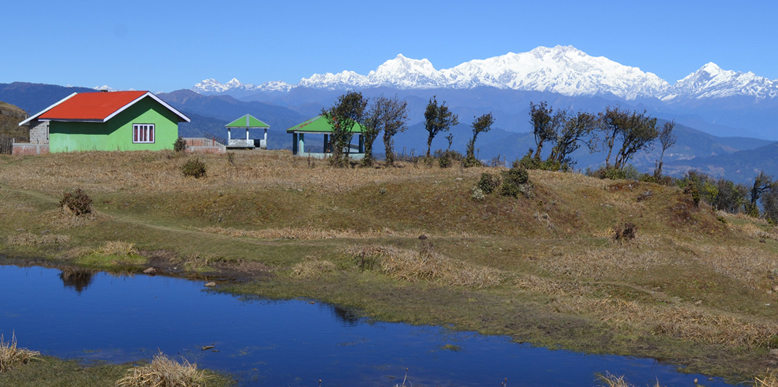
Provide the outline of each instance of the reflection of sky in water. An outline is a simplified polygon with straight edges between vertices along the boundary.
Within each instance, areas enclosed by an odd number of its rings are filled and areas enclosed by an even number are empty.
[[[696,376],[706,386],[724,385],[720,380],[710,381],[699,375],[683,375],[650,359],[636,359],[613,356],[585,355],[514,344],[504,337],[488,337],[431,327],[417,327],[392,323],[367,323],[354,318],[348,311],[319,303],[313,304],[303,301],[242,301],[232,296],[205,291],[201,282],[156,276],[115,277],[102,273],[94,274],[85,282],[63,284],[59,269],[0,267],[0,333],[8,337],[15,332],[21,346],[41,350],[44,354],[119,362],[150,358],[158,349],[169,355],[181,355],[203,367],[235,373],[245,385],[288,386],[316,386],[321,378],[324,386],[391,386],[401,383],[406,366],[413,385],[439,385],[496,386],[507,376],[510,386],[595,386],[595,372],[625,375],[636,386],[654,385],[657,376],[662,385],[690,385]],[[461,351],[442,349],[445,344],[457,345]],[[215,345],[216,352],[200,350],[204,345]]]

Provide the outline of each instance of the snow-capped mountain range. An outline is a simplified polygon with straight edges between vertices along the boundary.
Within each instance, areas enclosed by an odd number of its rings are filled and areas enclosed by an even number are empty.
[[[641,98],[655,98],[668,102],[684,99],[700,99],[745,96],[757,99],[774,98],[778,95],[778,81],[758,76],[750,72],[745,73],[724,70],[711,62],[672,85],[651,72],[644,72],[639,68],[622,65],[604,57],[593,57],[571,46],[557,46],[552,48],[540,47],[524,53],[513,53],[481,60],[473,60],[448,69],[437,70],[428,59],[409,59],[401,55],[387,61],[365,76],[352,71],[338,73],[315,74],[308,78],[304,78],[296,85],[278,81],[264,83],[260,85],[244,84],[234,78],[223,85],[214,79],[207,79],[195,85],[191,90],[203,94],[222,94],[236,92],[287,92],[296,87],[333,90],[358,89],[385,87],[400,89],[431,89],[436,88],[469,89],[480,87],[489,87],[527,91],[540,91],[557,93],[567,96],[590,96],[611,94],[626,100]]]

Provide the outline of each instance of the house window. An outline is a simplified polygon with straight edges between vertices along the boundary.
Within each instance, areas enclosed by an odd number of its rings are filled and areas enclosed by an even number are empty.
[[[154,143],[155,131],[155,124],[133,124],[133,143]]]

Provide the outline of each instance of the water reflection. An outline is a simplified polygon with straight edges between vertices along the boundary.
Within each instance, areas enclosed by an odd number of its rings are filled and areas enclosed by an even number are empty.
[[[354,326],[360,321],[360,317],[352,311],[348,309],[333,305],[325,304],[330,308],[335,318],[342,323],[347,326]]]
[[[63,282],[64,287],[69,288],[74,288],[79,294],[92,284],[94,272],[88,270],[68,269],[63,269],[59,275],[59,277]]]

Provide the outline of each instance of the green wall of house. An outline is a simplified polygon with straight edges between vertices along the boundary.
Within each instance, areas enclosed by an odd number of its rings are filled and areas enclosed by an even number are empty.
[[[146,97],[104,123],[62,122],[51,121],[49,128],[50,137],[49,152],[96,151],[160,150],[173,149],[173,145],[178,137],[178,116],[151,98]],[[155,136],[154,143],[133,143],[132,124],[155,124]]]

